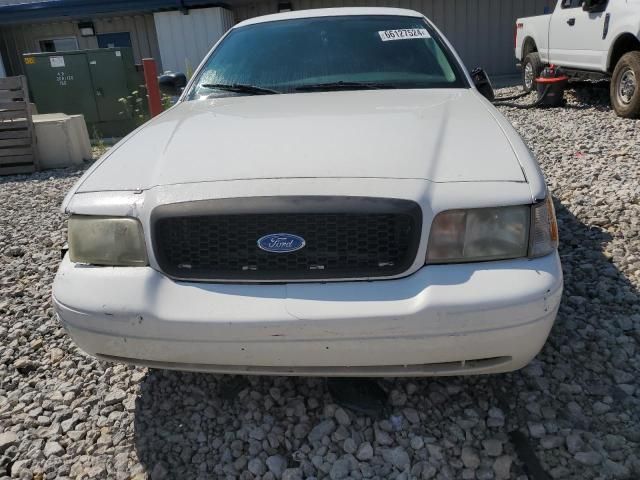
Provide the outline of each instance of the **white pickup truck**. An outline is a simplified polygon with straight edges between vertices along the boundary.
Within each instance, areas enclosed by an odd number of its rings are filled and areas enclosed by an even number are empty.
[[[610,93],[611,103],[617,114],[623,117],[636,118],[640,115],[640,0],[559,0],[552,14],[517,19],[516,24],[515,55],[522,65],[523,86],[527,92],[535,88],[535,80],[547,63],[561,66],[572,78],[611,79]]]

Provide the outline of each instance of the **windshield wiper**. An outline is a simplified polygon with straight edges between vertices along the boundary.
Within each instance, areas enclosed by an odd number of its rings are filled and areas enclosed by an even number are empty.
[[[239,84],[214,84],[206,83],[198,86],[209,89],[216,89],[228,91],[238,93],[244,93],[256,95],[265,94],[281,94],[279,91],[261,87],[251,85]]]
[[[295,88],[295,91],[313,91],[330,90],[353,89],[357,90],[360,89],[392,89],[397,87],[386,83],[363,82],[337,81],[337,82],[322,83],[301,85]]]

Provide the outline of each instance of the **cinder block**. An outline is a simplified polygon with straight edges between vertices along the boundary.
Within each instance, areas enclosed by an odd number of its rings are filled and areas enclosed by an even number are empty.
[[[62,113],[33,115],[32,117],[37,141],[36,146],[41,169],[59,168],[81,164],[92,157],[91,148],[88,132],[83,115],[67,115]]]

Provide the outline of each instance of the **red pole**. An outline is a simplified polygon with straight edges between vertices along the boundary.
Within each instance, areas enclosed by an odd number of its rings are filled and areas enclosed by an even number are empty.
[[[155,60],[152,58],[142,59],[145,82],[147,90],[150,115],[154,117],[162,112],[161,98],[158,84],[157,73],[157,68]]]

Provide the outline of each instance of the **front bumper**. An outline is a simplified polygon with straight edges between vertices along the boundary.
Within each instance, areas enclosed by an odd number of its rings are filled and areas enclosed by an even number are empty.
[[[562,273],[557,253],[541,258],[470,264],[427,266],[404,278],[386,281],[252,285],[175,282],[152,268],[92,267],[74,264],[65,256],[54,283],[54,305],[60,319],[75,342],[85,351],[102,358],[164,368],[231,373],[283,374],[288,375],[449,375],[504,372],[524,367],[542,348],[556,317],[562,291]]]

